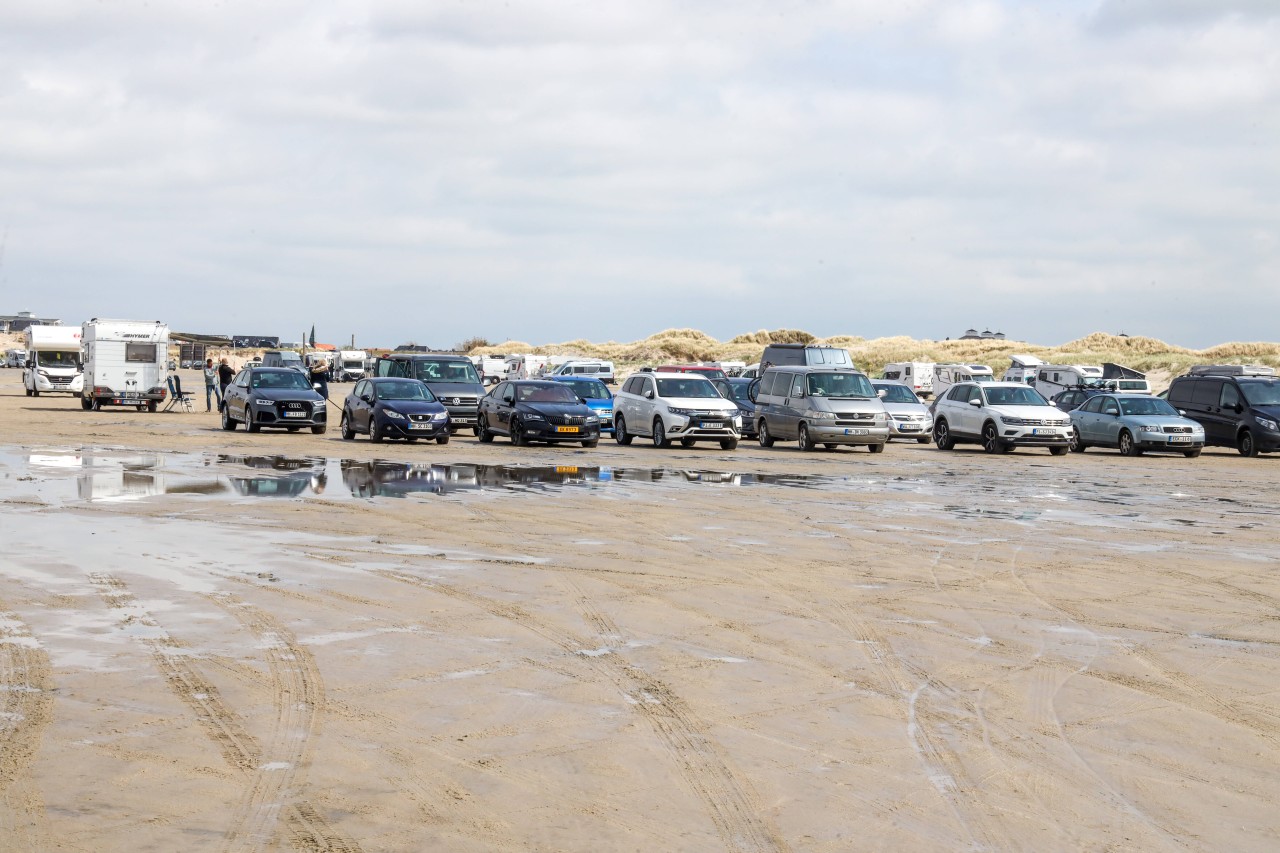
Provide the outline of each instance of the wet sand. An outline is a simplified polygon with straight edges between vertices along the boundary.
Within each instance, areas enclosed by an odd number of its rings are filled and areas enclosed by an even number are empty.
[[[22,397],[18,370],[0,370],[0,850],[329,850],[1276,850],[1277,763],[1280,758],[1277,458],[1243,459],[1232,452],[1125,459],[1104,450],[1058,458],[1036,450],[997,457],[893,443],[885,453],[699,448],[517,448],[460,436],[446,446],[343,442],[338,435],[224,433],[198,399],[197,413],[84,412],[67,396]]]

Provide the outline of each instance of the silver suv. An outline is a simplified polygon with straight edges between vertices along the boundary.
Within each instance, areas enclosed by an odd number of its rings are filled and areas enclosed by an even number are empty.
[[[1029,446],[1047,447],[1053,455],[1062,455],[1067,452],[1073,433],[1070,417],[1048,402],[1040,393],[1024,384],[1015,382],[961,382],[953,386],[934,403],[934,441],[939,450],[951,450],[960,442],[979,443],[987,453],[1007,453],[1016,447]]]
[[[614,437],[621,446],[630,444],[634,436],[650,436],[655,447],[667,447],[676,439],[686,448],[701,440],[718,440],[723,450],[734,450],[738,445],[741,423],[736,403],[723,397],[709,379],[695,374],[642,372],[630,376],[614,398]]]

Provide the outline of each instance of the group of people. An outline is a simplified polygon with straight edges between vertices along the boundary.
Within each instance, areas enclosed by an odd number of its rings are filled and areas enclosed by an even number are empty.
[[[234,378],[235,370],[229,365],[227,357],[223,357],[216,366],[212,358],[208,358],[203,369],[206,394],[206,411],[212,411],[216,400],[218,411],[222,410],[226,388]],[[312,381],[320,386],[320,393],[328,399],[328,382],[331,377],[330,365],[324,359],[311,364],[310,377]]]

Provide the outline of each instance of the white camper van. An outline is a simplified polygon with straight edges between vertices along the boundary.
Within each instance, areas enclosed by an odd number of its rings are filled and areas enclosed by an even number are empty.
[[[882,372],[882,379],[901,382],[909,386],[918,395],[925,398],[933,395],[933,390],[935,363],[929,362],[886,363]]]
[[[334,382],[357,382],[366,375],[365,363],[367,358],[367,353],[359,350],[340,350],[332,362],[332,376]]]
[[[27,396],[38,396],[43,393],[66,393],[77,395],[81,393],[83,385],[81,366],[81,330],[76,327],[32,325],[26,331],[26,348],[28,352],[23,375],[23,382]]]
[[[507,355],[478,355],[471,358],[485,385],[496,384],[506,378]]]
[[[154,412],[167,395],[169,328],[160,322],[100,319],[95,318],[83,324],[81,331],[84,371],[82,408],[98,410],[105,405],[131,405]]]
[[[544,372],[549,362],[549,357],[530,354],[509,355],[505,361],[505,379],[510,380],[536,378]]]
[[[940,399],[953,384],[970,381],[985,382],[995,381],[994,372],[989,366],[978,364],[936,364],[935,368],[932,393],[935,399]]]
[[[1037,369],[1035,387],[1044,397],[1049,398],[1064,390],[1081,387],[1116,387],[1104,379],[1102,366],[1093,365],[1060,365],[1042,364]]]
[[[20,368],[24,367],[27,356],[27,351],[20,348],[13,348],[6,351],[5,355],[4,366],[10,368]]]
[[[1037,369],[1044,364],[1042,360],[1034,356],[1023,354],[1012,354],[1011,359],[1011,365],[1001,377],[1001,381],[1010,382],[1019,382],[1034,385],[1035,383]]]

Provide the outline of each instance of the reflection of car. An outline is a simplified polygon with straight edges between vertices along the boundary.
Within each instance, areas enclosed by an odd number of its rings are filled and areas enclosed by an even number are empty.
[[[922,445],[930,442],[933,423],[933,418],[928,407],[920,400],[911,387],[902,382],[877,380],[872,382],[872,386],[880,397],[888,416],[890,441],[895,438],[911,439]]]
[[[1099,387],[1079,387],[1062,391],[1049,398],[1050,402],[1056,407],[1065,412],[1070,412],[1082,405],[1086,400],[1101,394],[1110,393],[1110,389]]]
[[[234,430],[238,422],[244,423],[249,432],[257,432],[263,427],[288,429],[292,433],[307,425],[314,434],[324,434],[327,423],[325,401],[301,372],[290,368],[247,367],[241,371],[226,388],[222,413],[222,425],[225,430]]]
[[[734,450],[738,445],[740,421],[737,404],[722,397],[711,381],[703,376],[684,373],[656,373],[641,371],[629,377],[615,398],[614,419],[615,438],[620,445],[630,444],[634,436],[648,434],[656,447],[667,447],[673,439],[678,439],[685,448],[700,440],[718,440],[723,450]]]
[[[602,433],[612,433],[613,397],[612,393],[601,379],[566,374],[546,376],[547,381],[556,381],[566,383],[580,399],[594,412],[599,420],[599,428]]]
[[[1205,440],[1204,429],[1196,422],[1180,415],[1168,402],[1146,394],[1100,394],[1092,397],[1070,414],[1074,431],[1070,449],[1081,453],[1089,446],[1116,447],[1123,456],[1137,456],[1146,451],[1181,452],[1188,457],[1199,456]]]
[[[1070,418],[1055,408],[1033,388],[1021,383],[966,381],[951,386],[944,396],[937,399],[934,411],[934,440],[939,450],[952,450],[957,443],[980,443],[988,453],[1004,453],[1021,446],[1047,447],[1054,456],[1066,454],[1073,431]]]
[[[755,404],[748,396],[750,387],[755,379],[734,377],[723,381],[728,388],[731,396],[726,398],[733,401],[738,408],[741,421],[740,435],[745,438],[754,438],[756,434],[756,419],[757,409]],[[718,389],[721,384],[717,383]]]
[[[450,437],[448,412],[424,383],[416,379],[392,377],[377,377],[358,381],[343,403],[341,429],[343,440],[353,439],[356,433],[368,434],[372,442],[381,442],[384,438],[403,439],[413,442],[420,438],[433,439],[439,444],[446,444]]]
[[[325,460],[316,458],[298,458],[279,456],[246,456],[218,455],[218,462],[222,464],[242,465],[249,468],[270,470],[284,473],[273,476],[257,476],[249,477],[230,474],[227,478],[233,489],[241,495],[272,497],[296,497],[308,491],[318,494],[323,494],[326,484]]]
[[[354,496],[363,497],[385,496],[390,497],[401,497],[413,493],[427,492],[442,494],[447,490],[448,479],[444,467],[432,465],[393,463],[380,460],[370,461],[342,460],[341,465],[343,481]]]
[[[559,381],[539,380],[503,381],[481,399],[478,412],[478,437],[481,442],[491,442],[495,435],[508,435],[514,445],[523,445],[533,441],[555,442],[580,441],[584,447],[595,447],[599,439],[599,419],[585,403],[581,402],[571,387]]]

